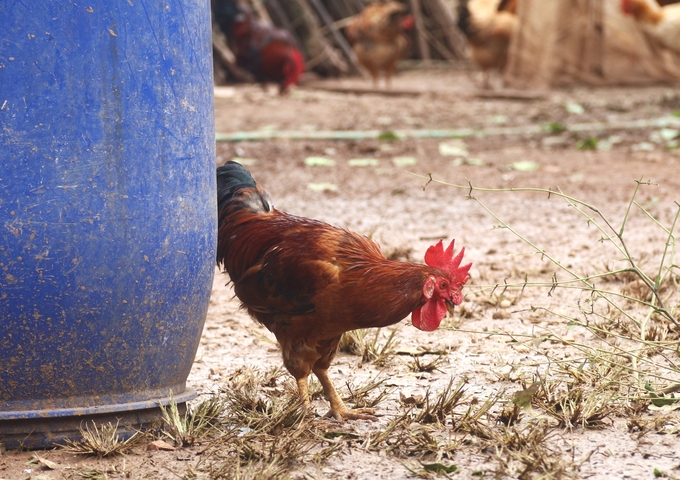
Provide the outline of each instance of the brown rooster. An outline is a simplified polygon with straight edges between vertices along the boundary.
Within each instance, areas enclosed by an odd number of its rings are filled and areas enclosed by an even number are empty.
[[[404,32],[412,28],[414,20],[402,3],[395,1],[384,3],[371,3],[346,27],[346,33],[360,64],[368,70],[372,77],[374,85],[377,88],[380,72],[384,71],[386,85],[389,89],[396,65],[408,44],[408,39]]]
[[[249,8],[235,0],[211,0],[212,12],[216,22],[227,37],[228,43],[236,58],[239,67],[251,73],[257,81],[263,84],[272,82],[279,84],[279,94],[287,93],[292,85],[297,85],[305,69],[304,59],[293,38],[288,31],[281,29],[257,19]]]
[[[307,379],[311,372],[317,376],[331,405],[328,415],[337,419],[372,419],[373,410],[349,410],[336,392],[327,372],[343,333],[356,329],[387,326],[397,323],[411,313],[413,326],[425,331],[436,330],[444,316],[463,300],[461,291],[468,278],[470,264],[461,267],[464,249],[453,257],[454,241],[445,250],[441,241],[428,249],[425,255],[426,265],[386,260],[376,243],[364,236],[311,219],[299,217],[274,209],[268,194],[256,183],[248,171],[238,163],[230,162],[217,169],[218,235],[217,261],[230,276],[236,295],[250,315],[274,333],[281,347],[284,365],[297,381],[300,398],[306,407],[310,406]]]

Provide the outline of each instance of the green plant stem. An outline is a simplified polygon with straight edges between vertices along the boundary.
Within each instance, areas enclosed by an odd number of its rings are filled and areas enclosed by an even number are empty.
[[[624,257],[629,264],[631,269],[646,285],[656,299],[655,306],[657,312],[680,329],[680,324],[673,314],[666,308],[660,295],[658,286],[659,278],[653,282],[637,265],[629,251],[623,236],[625,226],[640,185],[650,183],[637,180],[635,189],[620,228],[618,232],[597,207],[562,192],[549,189],[537,188],[491,188],[475,187],[469,181],[467,186],[459,185],[434,179],[431,174],[425,175],[412,174],[427,181],[424,187],[433,182],[459,189],[469,190],[466,198],[474,200],[496,220],[518,238],[569,275],[573,276],[576,281],[584,284],[588,290],[596,290],[594,285],[588,281],[586,277],[580,276],[563,265],[556,259],[514,229],[471,193],[477,191],[495,193],[520,192],[529,192],[547,194],[549,199],[553,195],[565,200],[567,204],[586,217],[588,223],[595,225],[605,237]],[[597,219],[585,212],[581,207],[594,211],[601,222],[606,226],[607,231],[598,223]],[[610,299],[603,297],[607,302],[611,303]],[[663,264],[659,267],[663,269]]]

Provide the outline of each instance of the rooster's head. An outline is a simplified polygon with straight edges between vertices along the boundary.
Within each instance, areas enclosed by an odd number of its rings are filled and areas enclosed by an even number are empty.
[[[437,244],[429,247],[425,255],[425,264],[439,271],[428,276],[423,288],[423,295],[426,300],[425,304],[412,312],[412,325],[424,331],[433,331],[439,326],[447,311],[452,312],[455,305],[459,305],[463,301],[462,289],[469,278],[469,273],[472,263],[460,267],[464,253],[464,247],[454,258],[454,239],[445,250],[441,239]]]

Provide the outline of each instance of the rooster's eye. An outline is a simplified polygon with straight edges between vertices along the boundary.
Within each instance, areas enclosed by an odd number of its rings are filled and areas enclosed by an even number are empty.
[[[446,281],[442,281],[440,284],[440,288],[444,290],[448,288],[448,285]]]

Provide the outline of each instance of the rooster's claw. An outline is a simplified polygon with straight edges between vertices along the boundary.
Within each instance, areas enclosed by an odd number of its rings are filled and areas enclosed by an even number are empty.
[[[378,419],[375,415],[375,410],[371,409],[344,409],[336,411],[331,410],[326,414],[324,418],[332,418],[338,421],[357,420],[364,420],[377,421]]]

